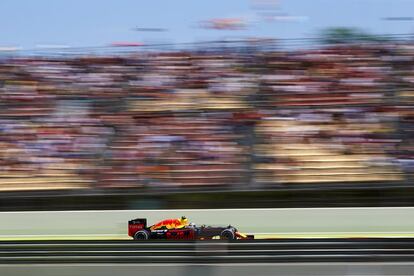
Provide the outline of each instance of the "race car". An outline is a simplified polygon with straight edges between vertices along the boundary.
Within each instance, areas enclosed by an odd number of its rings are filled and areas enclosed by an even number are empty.
[[[254,239],[254,235],[246,235],[241,233],[234,227],[230,225],[226,226],[208,226],[204,225],[198,226],[192,223],[179,228],[168,228],[164,227],[156,229],[152,226],[147,226],[147,218],[139,218],[128,221],[128,235],[135,240],[150,240],[154,239],[177,240],[210,240],[216,238],[225,240],[248,239]]]

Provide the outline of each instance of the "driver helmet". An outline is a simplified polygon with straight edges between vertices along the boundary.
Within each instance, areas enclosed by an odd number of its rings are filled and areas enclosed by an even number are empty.
[[[180,222],[184,224],[187,224],[188,223],[188,219],[184,216],[183,216],[180,218]]]

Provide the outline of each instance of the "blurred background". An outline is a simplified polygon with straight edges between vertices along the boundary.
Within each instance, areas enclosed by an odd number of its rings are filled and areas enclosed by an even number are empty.
[[[0,210],[38,210],[195,208],[349,206],[407,206],[413,203],[414,98],[414,62],[413,19],[408,11],[414,8],[412,1],[301,1],[251,0],[201,3],[190,1],[116,1],[39,1],[28,3],[21,1],[2,1],[0,5],[0,106]]]
[[[0,0],[0,275],[107,275],[141,273],[155,275],[276,275],[412,275],[414,261],[414,172],[414,0],[256,0],[162,1],[40,0],[34,1]],[[183,215],[198,224],[235,225],[243,232],[273,241],[219,242],[144,243],[134,242],[127,235],[128,219],[147,218],[149,224]],[[373,241],[361,238],[384,238]]]

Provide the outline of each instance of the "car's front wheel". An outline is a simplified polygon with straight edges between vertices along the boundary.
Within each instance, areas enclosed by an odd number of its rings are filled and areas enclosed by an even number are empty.
[[[134,236],[134,240],[147,240],[149,239],[149,235],[148,231],[144,230],[139,230],[141,231],[137,231]]]
[[[227,229],[223,230],[220,234],[220,239],[225,240],[235,240],[236,238],[235,231],[232,229]]]

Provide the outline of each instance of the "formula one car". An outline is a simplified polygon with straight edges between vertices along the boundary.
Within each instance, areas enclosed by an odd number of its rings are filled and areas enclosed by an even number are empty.
[[[147,227],[147,219],[143,218],[139,218],[128,221],[128,235],[135,240],[165,239],[166,240],[209,240],[215,238],[219,238],[225,240],[248,239],[254,239],[254,235],[246,235],[241,233],[234,227],[230,225],[228,226],[208,226],[204,225],[198,226],[192,223],[182,228],[164,229],[151,230],[152,226]]]

